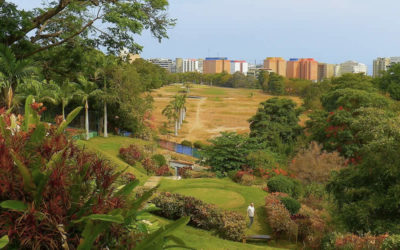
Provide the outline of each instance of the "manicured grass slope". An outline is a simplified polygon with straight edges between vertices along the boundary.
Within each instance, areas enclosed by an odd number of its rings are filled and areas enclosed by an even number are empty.
[[[185,226],[177,231],[174,235],[182,239],[189,246],[198,250],[202,249],[207,250],[228,250],[267,249],[285,249],[268,246],[264,243],[257,243],[260,245],[250,244],[244,244],[240,242],[236,242],[225,240],[215,236],[213,236],[212,232],[200,229],[197,229],[189,226]],[[163,218],[154,216],[153,218],[157,220],[161,224],[171,222]]]
[[[82,145],[88,150],[99,154],[105,158],[109,160],[114,164],[121,170],[127,168],[127,171],[135,175],[139,180],[142,185],[148,178],[145,171],[142,167],[140,163],[138,163],[134,166],[131,166],[118,157],[120,147],[126,147],[132,144],[139,145],[143,145],[151,143],[141,140],[127,137],[113,136],[108,137],[110,138],[97,137],[93,138],[88,141],[84,141],[82,140],[78,141],[78,144]]]

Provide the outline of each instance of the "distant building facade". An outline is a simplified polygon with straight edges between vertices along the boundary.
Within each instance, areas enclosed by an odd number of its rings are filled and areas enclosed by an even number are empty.
[[[247,75],[249,69],[249,65],[246,61],[240,60],[234,60],[232,61],[231,62],[231,68],[230,73],[233,74],[237,72],[244,73],[242,74]]]
[[[202,69],[200,69],[200,60],[196,59],[190,59],[176,58],[175,62],[176,66],[176,71],[177,73],[194,72],[202,72]],[[202,61],[201,62],[202,64]]]
[[[287,70],[286,77],[291,79],[300,78],[300,63],[298,58],[292,58],[287,61]]]
[[[170,59],[159,58],[156,58],[152,59],[148,59],[148,61],[165,69],[169,71],[170,72],[175,72],[176,70],[175,63],[174,61]]]
[[[273,72],[285,77],[286,77],[286,60],[280,57],[267,57],[264,61],[264,68],[269,69],[271,69]]]
[[[324,79],[328,79],[332,78],[335,74],[335,66],[334,64],[322,63],[318,63],[318,81],[323,81]]]
[[[367,75],[367,67],[365,64],[356,62],[357,61],[347,61],[343,63],[336,66],[335,71],[335,76],[340,76],[347,73],[365,73],[363,74]]]
[[[387,58],[381,57],[379,57],[373,61],[373,77],[378,77],[382,76],[382,73],[388,70],[392,64],[399,63],[400,63],[400,57],[391,57]]]
[[[312,58],[305,58],[299,60],[300,66],[300,78],[302,79],[314,81],[317,81],[318,77],[318,62]]]
[[[229,60],[225,57],[213,57],[211,58],[206,58],[203,62],[203,73],[206,74],[213,74],[220,73],[224,72],[229,73],[231,72],[231,61]]]
[[[373,61],[373,77],[380,77],[384,71],[385,72],[389,67],[391,62],[390,58],[385,58],[379,57]]]

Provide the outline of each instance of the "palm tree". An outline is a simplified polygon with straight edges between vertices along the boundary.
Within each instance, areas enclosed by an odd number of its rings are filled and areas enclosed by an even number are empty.
[[[2,104],[7,104],[8,108],[12,107],[11,106],[13,96],[13,92],[16,88],[18,84],[23,78],[31,75],[36,72],[36,68],[32,66],[30,61],[26,60],[17,60],[14,54],[9,47],[3,44],[0,44],[0,84],[2,95],[4,99]]]
[[[47,102],[57,106],[58,102],[57,98],[58,92],[58,86],[51,80],[49,84],[45,81],[41,82],[33,79],[28,79],[23,83],[17,86],[14,102],[17,104],[23,102],[31,94],[37,102]]]
[[[63,84],[57,85],[57,92],[56,99],[57,97],[59,103],[61,103],[62,108],[62,112],[63,120],[65,120],[65,109],[66,107],[73,98],[77,95],[78,91],[78,85],[75,83],[71,82],[68,80],[64,81],[61,83]]]
[[[185,109],[186,97],[185,95],[175,95],[174,98],[170,102],[164,109],[161,113],[167,117],[169,121],[174,121],[175,123],[175,136],[179,135],[178,134],[178,131],[181,127],[182,121],[183,123]]]
[[[94,95],[96,90],[97,90],[97,86],[94,82],[88,81],[85,77],[81,76],[78,79],[79,83],[78,88],[79,88],[76,94],[82,101],[85,105],[85,120],[86,140],[89,140],[89,112],[88,114],[89,108],[89,97]]]

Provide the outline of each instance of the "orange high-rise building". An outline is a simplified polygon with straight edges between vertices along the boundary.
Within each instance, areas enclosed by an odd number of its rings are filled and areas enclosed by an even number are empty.
[[[264,68],[270,69],[275,73],[280,75],[286,77],[286,60],[280,57],[266,57],[268,58],[264,60]]]
[[[300,78],[302,79],[316,81],[318,80],[318,62],[316,61],[312,58],[307,58],[305,59],[301,59],[299,60],[300,68]]]
[[[226,57],[219,57],[215,58],[206,58],[203,63],[203,73],[206,74],[212,74],[225,72],[230,73],[231,69],[231,62],[229,59],[228,61]]]
[[[295,58],[291,58],[287,63],[287,70],[286,77],[289,78],[295,79],[300,78],[300,64],[299,59]]]

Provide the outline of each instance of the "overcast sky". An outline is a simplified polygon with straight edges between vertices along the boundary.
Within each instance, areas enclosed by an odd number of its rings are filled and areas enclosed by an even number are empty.
[[[257,60],[259,64],[266,56],[280,56],[287,59],[293,57],[312,57],[319,61],[331,63],[340,63],[347,60],[355,60],[367,64],[370,68],[375,57],[382,56],[400,56],[400,0],[242,0],[170,0],[169,16],[177,19],[177,25],[169,31],[170,38],[159,43],[146,31],[136,40],[145,47],[141,57],[148,58],[156,57],[173,58],[177,57],[200,58],[211,56],[225,56],[231,59],[245,59],[251,62]],[[12,0],[16,3],[27,8],[37,5],[40,0]]]

